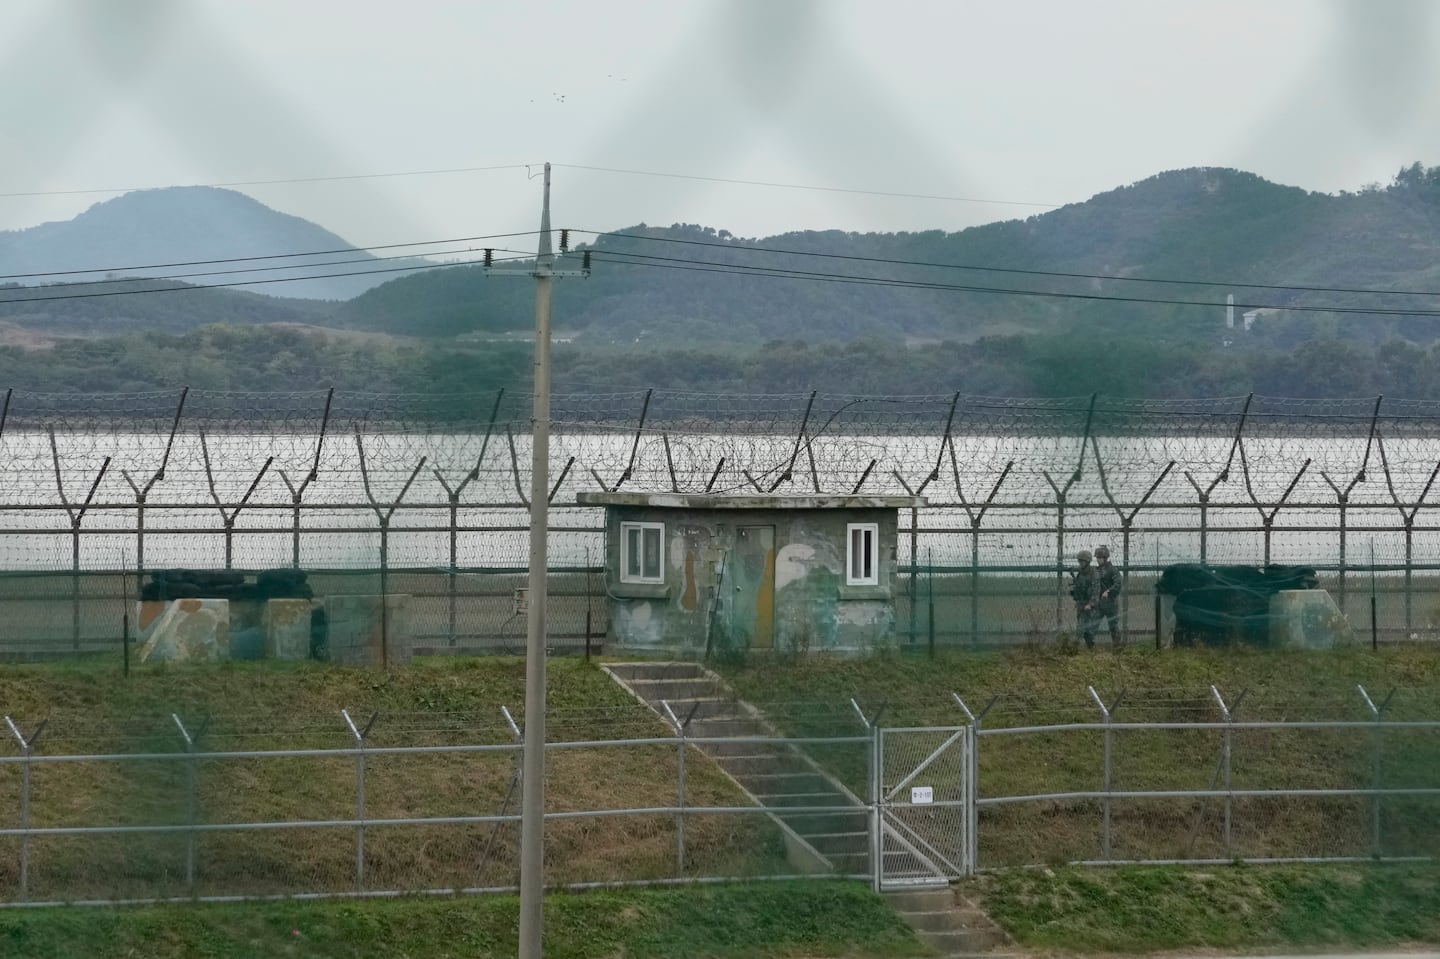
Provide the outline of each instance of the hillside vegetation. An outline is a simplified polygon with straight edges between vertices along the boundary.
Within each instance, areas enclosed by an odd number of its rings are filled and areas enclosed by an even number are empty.
[[[636,226],[597,236],[576,234],[592,255],[592,276],[555,284],[556,388],[573,391],[647,387],[748,392],[819,390],[889,394],[965,392],[971,395],[1177,397],[1258,394],[1307,397],[1364,396],[1440,399],[1440,169],[1415,165],[1399,172],[1391,185],[1333,196],[1280,186],[1239,170],[1174,170],[1041,215],[948,233],[855,234],[829,230],[750,239],[696,225]],[[224,289],[90,296],[111,287],[0,287],[0,348],[0,386],[37,390],[145,390],[180,385],[285,391],[325,385],[442,393],[528,388],[534,285],[465,265],[401,276],[342,303],[284,300]],[[336,346],[334,338],[292,330],[287,339],[261,325],[322,326],[386,335]],[[1223,305],[1230,294],[1238,305],[1232,329]],[[1260,310],[1247,331],[1243,315]]]

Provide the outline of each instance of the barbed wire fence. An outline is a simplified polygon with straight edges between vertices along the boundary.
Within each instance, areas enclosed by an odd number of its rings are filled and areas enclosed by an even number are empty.
[[[982,645],[1053,638],[1070,620],[1064,577],[1074,551],[1106,543],[1127,577],[1125,622],[1137,639],[1160,633],[1164,614],[1152,591],[1157,572],[1175,562],[1313,566],[1355,627],[1382,641],[1428,638],[1439,624],[1440,515],[1429,506],[1440,467],[1440,403],[1386,399],[1304,400],[1251,396],[1165,401],[1090,396],[1042,399],[949,395],[733,394],[652,389],[554,395],[551,476],[552,638],[557,648],[599,645],[604,636],[603,523],[597,509],[575,505],[576,492],[591,490],[713,494],[911,494],[927,505],[901,511],[897,557],[897,639],[901,644]],[[6,392],[0,400],[0,655],[26,657],[114,648],[124,607],[149,571],[178,568],[218,570],[305,569],[321,591],[407,595],[420,649],[519,649],[524,632],[516,594],[525,574],[530,397],[505,391],[439,396],[339,392],[249,393],[179,390],[116,395]]]

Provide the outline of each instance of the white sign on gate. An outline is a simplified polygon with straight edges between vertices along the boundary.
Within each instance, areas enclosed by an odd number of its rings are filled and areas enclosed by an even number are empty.
[[[911,803],[916,805],[923,804],[930,804],[934,803],[933,786],[915,786],[911,788]]]

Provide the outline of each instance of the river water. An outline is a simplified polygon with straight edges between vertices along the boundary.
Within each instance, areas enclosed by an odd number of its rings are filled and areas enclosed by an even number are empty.
[[[930,505],[902,515],[898,562],[968,568],[977,555],[980,566],[1015,571],[1053,569],[1061,556],[1105,541],[1120,555],[1129,517],[1129,563],[1134,569],[1201,558],[1202,498],[1205,502],[1203,552],[1210,562],[1263,563],[1269,522],[1269,561],[1335,566],[1371,566],[1440,565],[1440,510],[1431,506],[1440,441],[1426,437],[1247,437],[1241,442],[1213,436],[1012,436],[816,435],[801,444],[794,435],[649,431],[558,433],[551,441],[551,563],[564,567],[597,564],[603,547],[598,510],[573,507],[575,492],[601,489],[730,493],[922,493]],[[376,431],[318,437],[301,433],[238,434],[83,432],[10,432],[0,438],[0,568],[69,569],[78,528],[82,569],[136,566],[143,500],[144,566],[224,566],[228,536],[230,565],[247,569],[290,564],[296,555],[295,504],[300,503],[298,559],[307,567],[362,568],[380,565],[382,522],[390,526],[385,546],[390,567],[449,567],[454,520],[454,563],[464,567],[521,567],[526,563],[530,448],[528,435]],[[1414,535],[1407,555],[1404,523],[1413,514]]]

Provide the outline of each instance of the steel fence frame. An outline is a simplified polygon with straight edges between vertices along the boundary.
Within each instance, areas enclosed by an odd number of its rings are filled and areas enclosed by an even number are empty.
[[[518,886],[496,885],[414,889],[373,887],[366,879],[365,830],[392,827],[514,825],[520,814],[507,811],[509,796],[498,814],[379,817],[366,815],[365,780],[368,761],[389,756],[512,756],[518,763],[519,743],[376,746],[367,741],[375,715],[363,726],[341,711],[353,745],[334,748],[202,750],[197,746],[202,730],[191,731],[172,713],[182,746],[178,751],[43,754],[36,747],[43,725],[26,735],[9,715],[4,718],[18,749],[0,756],[0,769],[20,768],[19,825],[0,828],[0,837],[18,843],[17,889],[0,907],[47,905],[63,901],[103,905],[150,902],[269,900],[508,892]],[[1003,807],[1083,802],[1098,804],[1102,824],[1098,855],[1066,860],[1076,865],[1336,862],[1431,859],[1412,850],[1385,851],[1379,810],[1386,799],[1411,798],[1440,799],[1440,786],[1384,785],[1378,756],[1385,736],[1418,732],[1440,734],[1440,720],[1395,720],[1385,716],[1388,697],[1377,705],[1362,686],[1355,689],[1372,714],[1369,719],[1295,720],[1239,720],[1213,685],[1210,690],[1223,711],[1221,721],[1130,721],[1114,718],[1125,696],[1106,702],[1091,686],[1088,690],[1100,710],[1100,720],[986,727],[985,719],[995,701],[975,712],[957,695],[953,697],[966,722],[958,726],[918,728],[950,743],[958,734],[966,768],[957,772],[962,798],[959,869],[936,872],[935,883],[1004,867],[1045,865],[1045,860],[1002,864],[986,863],[980,851],[988,814]],[[29,896],[30,841],[51,836],[94,837],[156,835],[185,837],[185,884],[190,895],[111,899],[35,900]],[[181,763],[186,767],[186,822],[35,826],[29,775],[37,767],[68,763],[130,763],[134,762]],[[220,833],[254,833],[300,829],[353,832],[354,890],[293,889],[284,893],[196,892],[197,872],[204,867],[196,851],[196,837]],[[201,763],[274,759],[355,760],[355,813],[346,817],[208,822],[198,816],[198,771]],[[1237,787],[1230,781],[1231,736],[1246,731],[1316,734],[1347,730],[1365,734],[1375,764],[1368,785]],[[1279,799],[1370,798],[1367,836],[1342,836],[1342,842],[1361,839],[1371,848],[1367,855],[1320,851],[1313,855],[1246,855],[1230,847],[1231,804],[1246,798]],[[870,832],[870,871],[844,878],[869,880],[876,888],[889,888],[878,851],[884,848],[886,793],[899,787],[881,782],[885,734],[916,731],[916,727],[885,728],[879,714],[868,717],[855,705],[864,732],[838,736],[695,736],[677,719],[666,723],[674,734],[597,740],[568,740],[545,744],[550,751],[667,747],[704,762],[704,747],[758,744],[801,750],[807,747],[864,747],[868,796],[862,799]],[[1125,857],[1112,855],[1111,804],[1125,800],[1216,800],[1223,806],[1226,856]],[[981,765],[981,750],[1002,749],[1006,737],[1092,735],[1105,738],[1099,788],[997,793],[986,788]],[[1224,785],[1207,788],[1117,788],[1111,775],[1112,736],[1127,732],[1210,732],[1223,740]],[[777,814],[834,813],[838,806],[697,805],[684,800],[684,759],[677,765],[677,802],[630,807],[553,810],[545,814],[548,821],[591,820],[630,816],[675,817],[675,876],[615,876],[599,882],[559,882],[557,889],[720,881],[736,877],[689,870],[684,824],[687,817],[768,816],[778,824]]]
[[[900,513],[896,637],[909,644],[994,645],[1071,628],[1064,578],[1073,549],[1107,541],[1122,572],[1144,585],[1173,559],[1258,565],[1299,553],[1335,594],[1341,609],[1376,642],[1433,637],[1440,625],[1440,564],[1440,510],[1430,498],[1440,474],[1440,404],[1378,398],[1299,400],[1251,396],[1174,401],[1088,397],[1012,399],[970,396],[735,395],[653,390],[556,396],[550,505],[564,517],[550,525],[552,554],[573,554],[558,562],[594,577],[603,548],[599,510],[572,505],[578,491],[907,493],[925,497],[927,505]],[[439,646],[464,640],[456,621],[459,576],[524,566],[523,550],[506,560],[492,544],[528,531],[527,413],[505,391],[461,397],[381,396],[320,390],[301,394],[212,393],[186,390],[122,396],[4,393],[0,414],[0,566],[57,576],[52,599],[69,603],[71,652],[118,641],[118,630],[82,622],[82,609],[123,597],[84,594],[91,573],[152,570],[167,544],[182,543],[209,568],[259,568],[243,556],[240,538],[270,565],[332,569],[327,543],[342,538],[359,550],[386,588],[393,572],[417,568],[394,544],[425,542],[426,567],[444,578],[449,616]],[[1130,639],[1149,638],[1162,617],[1143,591],[1122,591],[1122,620]]]

